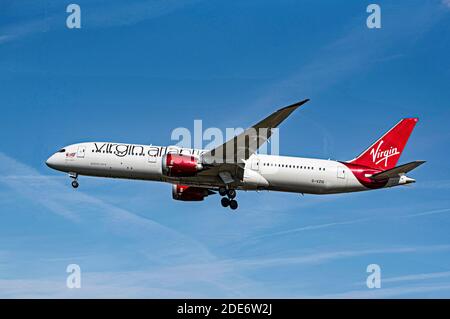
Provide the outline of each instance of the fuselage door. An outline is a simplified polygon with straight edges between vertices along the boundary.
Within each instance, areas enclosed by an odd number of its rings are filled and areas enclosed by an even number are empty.
[[[342,166],[338,166],[337,169],[337,178],[339,179],[343,179],[343,181],[346,177],[345,172],[345,168]]]
[[[84,146],[79,146],[77,152],[77,158],[84,158],[85,156],[86,147]]]
[[[259,166],[260,162],[259,158],[255,157],[254,157],[251,164],[251,169],[256,171],[259,170]]]

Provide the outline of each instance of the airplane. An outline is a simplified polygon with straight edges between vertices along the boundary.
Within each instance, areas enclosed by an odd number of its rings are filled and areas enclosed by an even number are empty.
[[[409,137],[419,118],[404,118],[359,155],[350,161],[338,161],[321,159],[258,154],[258,150],[271,136],[274,131],[290,114],[310,99],[306,99],[278,110],[237,136],[210,150],[186,148],[175,146],[160,146],[105,142],[88,142],[69,145],[62,148],[47,159],[46,165],[53,169],[68,173],[72,180],[72,187],[76,189],[79,185],[78,179],[79,175],[167,182],[172,184],[172,199],[183,201],[200,201],[218,192],[221,197],[221,205],[236,210],[238,206],[236,195],[238,190],[253,191],[267,190],[305,194],[330,194],[356,192],[386,188],[414,183],[414,179],[405,175],[426,161],[419,160],[396,166]]]

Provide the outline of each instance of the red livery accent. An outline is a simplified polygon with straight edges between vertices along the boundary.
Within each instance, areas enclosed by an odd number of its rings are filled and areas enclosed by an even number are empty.
[[[356,177],[361,184],[368,188],[373,189],[382,188],[387,184],[388,180],[389,179],[376,181],[367,176],[369,176],[381,172],[382,170],[370,168],[356,164],[341,162],[350,169],[355,177]]]
[[[173,186],[172,184],[172,195],[173,199],[177,200],[186,201],[203,201],[205,197],[206,197],[211,194],[214,194],[214,192],[207,190],[209,189],[203,188],[174,184]]]
[[[187,177],[194,176],[203,168],[197,157],[190,155],[176,154],[171,153],[165,154],[162,158],[162,170],[165,175],[172,177]]]
[[[415,126],[418,121],[418,118],[407,118],[402,120],[386,133],[366,150],[356,158],[348,162],[349,163],[381,170],[387,170],[393,168],[398,161],[410,135]]]

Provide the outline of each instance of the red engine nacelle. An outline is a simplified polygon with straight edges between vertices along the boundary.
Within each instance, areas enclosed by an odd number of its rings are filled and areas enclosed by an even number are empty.
[[[205,188],[195,187],[175,184],[173,185],[172,186],[172,195],[173,199],[177,200],[186,201],[203,201],[206,196],[210,195],[215,193]]]
[[[197,157],[190,155],[177,154],[173,154],[169,153],[164,155],[162,159],[162,171],[166,176],[175,177],[188,177],[193,176],[203,168],[202,164],[199,162]]]

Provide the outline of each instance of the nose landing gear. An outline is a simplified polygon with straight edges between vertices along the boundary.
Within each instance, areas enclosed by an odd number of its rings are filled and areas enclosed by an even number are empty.
[[[73,179],[73,180],[71,184],[74,189],[78,188],[79,187],[78,178],[78,174],[76,173],[69,173],[69,177]]]
[[[233,199],[236,197],[236,190],[232,189],[227,189],[223,187],[222,187],[220,188],[219,189],[219,193],[221,196],[225,196],[221,199],[221,205],[224,207],[229,207],[233,210],[235,210],[238,208],[238,204],[236,200]]]

